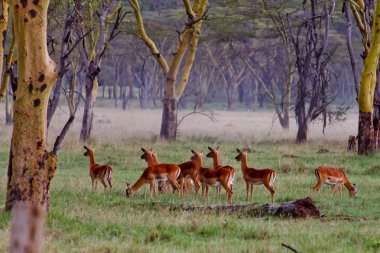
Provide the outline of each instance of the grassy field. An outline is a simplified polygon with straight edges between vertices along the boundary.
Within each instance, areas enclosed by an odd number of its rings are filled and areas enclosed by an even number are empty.
[[[345,167],[351,181],[358,184],[359,190],[357,197],[352,200],[345,189],[343,198],[328,195],[329,187],[323,187],[324,199],[315,198],[316,204],[325,215],[323,219],[285,219],[270,217],[257,218],[239,214],[218,214],[172,211],[170,207],[183,204],[188,205],[204,205],[204,199],[190,195],[179,197],[172,194],[148,196],[148,187],[144,186],[130,199],[124,198],[125,181],[133,182],[139,177],[145,165],[143,160],[139,159],[141,146],[154,147],[157,151],[162,162],[180,162],[190,158],[190,149],[206,150],[207,145],[221,145],[222,162],[240,168],[239,164],[233,159],[235,155],[235,147],[241,147],[242,143],[232,142],[216,142],[201,140],[191,140],[172,143],[136,140],[128,143],[96,144],[96,157],[98,162],[107,163],[114,167],[114,192],[104,194],[100,188],[97,193],[92,193],[90,179],[88,175],[88,159],[82,155],[82,147],[73,143],[63,151],[60,157],[59,170],[54,179],[51,190],[51,211],[48,216],[44,252],[127,252],[229,252],[286,252],[281,243],[289,244],[302,252],[378,252],[380,248],[380,167],[378,163],[380,155],[361,157],[346,152],[343,144],[338,142],[321,143],[315,142],[300,146],[296,145],[291,141],[280,141],[262,142],[255,144],[253,153],[249,153],[249,163],[259,168],[269,167],[277,169],[278,175],[275,187],[277,191],[276,203],[310,195],[312,185],[316,182],[312,170],[319,165],[331,165]],[[0,236],[7,239],[0,240],[0,252],[6,252],[9,233],[9,214],[0,211]],[[245,187],[239,170],[237,174],[233,199],[234,203],[245,203]],[[254,191],[254,202],[261,204],[270,202],[270,193],[260,185]],[[5,162],[7,158],[6,144],[1,147],[1,185],[6,185]],[[210,204],[226,204],[225,194],[218,200],[212,189]],[[317,154],[320,148],[330,149],[330,153]],[[284,154],[297,154],[298,158],[283,158]],[[1,196],[5,195],[5,187],[1,187]],[[211,166],[211,160],[205,160],[206,164]]]
[[[90,144],[96,146],[96,158],[98,163],[107,163],[114,167],[114,192],[102,193],[101,184],[97,192],[93,194],[88,173],[88,158],[83,156],[83,146],[77,143],[78,127],[76,123],[59,157],[59,167],[51,186],[51,210],[47,218],[47,226],[43,252],[203,252],[291,252],[280,244],[287,244],[302,252],[380,252],[380,154],[360,157],[345,150],[347,132],[355,131],[356,124],[339,125],[327,130],[326,136],[311,131],[313,139],[304,145],[296,145],[290,135],[294,134],[294,121],[292,128],[284,137],[275,125],[272,136],[262,135],[271,126],[271,116],[263,117],[271,114],[237,112],[233,113],[217,112],[219,121],[210,129],[210,123],[200,124],[192,118],[182,129],[182,135],[179,141],[170,143],[161,141],[154,135],[156,124],[150,117],[160,117],[156,111],[146,111],[145,117],[137,117],[139,111],[126,112],[129,116],[117,121],[116,112],[100,108],[95,123],[95,137]],[[344,167],[351,182],[358,184],[359,190],[356,198],[350,199],[345,188],[343,197],[330,196],[327,185],[322,188],[324,199],[314,198],[317,206],[325,216],[320,219],[297,219],[270,217],[254,217],[244,214],[217,214],[198,212],[173,211],[171,207],[182,205],[200,206],[205,204],[205,200],[190,194],[183,197],[171,194],[148,197],[148,184],[142,188],[131,199],[124,196],[126,181],[134,184],[146,166],[144,161],[140,159],[141,152],[140,147],[153,148],[158,152],[160,161],[178,163],[188,160],[191,155],[190,149],[206,151],[208,146],[220,145],[221,164],[231,164],[237,171],[235,179],[233,202],[245,204],[245,187],[238,162],[234,160],[236,149],[250,145],[254,151],[248,155],[248,164],[257,168],[273,168],[278,172],[275,186],[277,203],[311,195],[311,188],[316,181],[313,171],[317,166],[326,165]],[[6,170],[9,146],[9,128],[0,128],[0,196],[5,200]],[[0,252],[6,252],[9,239],[9,214],[0,209]],[[253,202],[260,204],[270,203],[270,193],[262,186],[256,186]],[[210,199],[210,205],[227,204],[224,192],[218,200],[212,188]],[[57,129],[65,117],[57,119],[53,129]],[[212,161],[204,157],[204,164],[212,167]],[[240,122],[252,123],[250,132],[247,125],[241,127]],[[298,156],[295,158],[285,158],[284,154]],[[318,153],[322,149],[328,149],[328,153]],[[133,132],[139,125],[140,133]],[[229,135],[231,128],[237,132]],[[140,121],[133,121],[133,115]],[[348,122],[355,122],[354,116]],[[52,130],[48,136],[55,136]]]

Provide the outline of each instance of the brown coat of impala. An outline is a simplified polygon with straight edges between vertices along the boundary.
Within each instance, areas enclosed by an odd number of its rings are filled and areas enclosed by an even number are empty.
[[[219,151],[219,146],[218,146],[214,149],[208,146],[209,152],[206,156],[208,158],[212,158],[213,160],[213,165],[214,169],[218,168],[223,167],[230,169],[233,173],[233,178],[234,176],[234,168],[228,165],[223,166],[219,164],[219,156],[218,149]],[[220,191],[221,187],[217,187],[217,194],[220,195]],[[231,183],[230,188],[233,189],[233,185]],[[203,192],[202,193],[203,195]]]
[[[232,205],[232,198],[233,192],[230,186],[233,180],[233,173],[230,169],[222,167],[215,169],[211,169],[202,167],[202,153],[191,150],[194,155],[190,159],[196,163],[196,168],[198,172],[198,178],[201,184],[202,188],[202,193],[204,188],[206,189],[206,199],[208,204],[208,186],[216,187],[221,186],[226,190],[228,197],[228,203]]]
[[[247,151],[245,150],[241,151],[237,148],[238,155],[235,159],[238,161],[241,161],[241,168],[244,180],[246,184],[246,199],[248,200],[249,193],[252,201],[253,189],[253,185],[259,185],[263,184],[271,192],[272,198],[272,203],[274,203],[274,198],[275,192],[273,188],[274,183],[276,178],[276,172],[271,169],[260,169],[260,170],[253,168],[249,168],[247,165]]]
[[[100,165],[96,163],[95,162],[94,153],[94,149],[89,148],[86,146],[84,146],[85,151],[84,156],[89,156],[90,162],[90,174],[89,172],[92,182],[92,187],[93,191],[97,189],[97,182],[100,180],[104,187],[104,191],[106,190],[107,186],[106,181],[108,182],[110,189],[111,192],[112,190],[112,169],[113,168],[108,165]]]
[[[320,190],[320,188],[323,184],[324,183],[331,186],[331,193],[333,194],[335,190],[335,185],[338,185],[338,189],[340,193],[341,197],[342,195],[342,185],[344,184],[348,190],[349,192],[350,197],[354,197],[357,191],[357,188],[355,184],[351,184],[345,174],[344,169],[340,168],[328,167],[324,167],[322,166],[315,169],[315,173],[317,180],[317,184],[313,186],[313,196],[316,190],[321,198],[322,196]]]
[[[177,189],[180,195],[181,191],[179,184],[177,183],[177,179],[181,171],[179,167],[175,164],[155,164],[157,165],[152,165],[146,168],[143,173],[133,186],[127,183],[126,195],[127,197],[131,196],[141,187],[146,183],[150,183],[150,195],[155,192],[155,183],[160,181],[164,182],[168,181],[172,185],[173,189]]]

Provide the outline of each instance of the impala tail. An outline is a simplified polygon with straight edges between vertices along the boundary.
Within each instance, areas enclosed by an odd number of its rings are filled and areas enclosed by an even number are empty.
[[[233,169],[232,171],[229,178],[228,183],[229,186],[231,186],[231,189],[234,181],[234,178],[235,174]]]
[[[276,177],[276,172],[273,171],[270,176],[270,178],[269,183],[272,188],[275,181]]]
[[[181,169],[178,169],[176,175],[176,179],[180,176],[181,172]]]

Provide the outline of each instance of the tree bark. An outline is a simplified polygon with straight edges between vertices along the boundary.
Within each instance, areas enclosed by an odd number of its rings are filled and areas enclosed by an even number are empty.
[[[8,23],[9,11],[9,1],[7,0],[2,0],[1,3],[0,27],[0,74],[3,68],[4,53],[5,47],[6,35]],[[7,83],[1,82],[1,79],[0,81],[0,101],[1,103],[3,97],[7,90]]]
[[[372,113],[370,112],[359,112],[359,133],[360,133],[358,137],[358,153],[362,155],[370,153],[374,151],[374,137],[373,139],[374,133],[372,124],[368,124],[368,122],[372,122]]]
[[[90,138],[91,134],[93,118],[93,109],[94,105],[93,96],[93,81],[90,77],[86,77],[85,80],[85,98],[84,111],[82,120],[82,124],[80,136],[80,141],[82,142],[86,141]]]
[[[46,115],[49,96],[57,77],[54,62],[50,59],[47,48],[47,13],[49,1],[24,1],[12,0],[10,5],[13,14],[15,31],[18,48],[17,60],[18,66],[18,80],[14,94],[14,124],[9,157],[6,208],[8,210],[12,209],[11,232],[10,244],[9,248],[10,252],[26,252],[35,253],[40,252],[40,247],[44,222],[44,215],[49,205],[49,187],[57,166],[57,157],[46,150]]]
[[[177,102],[175,99],[165,98],[163,100],[163,106],[162,123],[161,127],[160,136],[165,139],[174,139],[176,138],[177,114]]]

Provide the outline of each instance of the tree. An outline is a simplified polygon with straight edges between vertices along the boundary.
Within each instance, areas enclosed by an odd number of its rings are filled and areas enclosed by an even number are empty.
[[[18,67],[18,80],[15,92],[14,111],[14,122],[9,159],[8,174],[6,209],[12,209],[10,252],[18,252],[27,250],[29,252],[39,252],[44,222],[44,217],[49,201],[49,187],[57,166],[57,158],[55,154],[47,151],[46,142],[46,114],[49,95],[58,76],[55,70],[55,63],[50,59],[47,48],[47,13],[49,1],[26,1],[10,0],[10,6],[12,13],[18,51],[17,57]]]
[[[368,42],[365,46],[365,52],[368,52],[364,60],[364,63],[362,71],[358,97],[359,109],[359,118],[358,141],[358,154],[366,154],[373,151],[374,146],[373,116],[374,95],[375,91],[380,51],[380,1],[377,1],[376,9],[370,35],[370,39],[371,43],[368,49]]]
[[[163,109],[160,136],[165,139],[176,139],[177,115],[177,103],[184,91],[188,82],[189,76],[194,60],[203,19],[207,11],[205,11],[208,0],[195,0],[192,6],[189,0],[183,0],[184,4],[188,18],[188,19],[185,23],[186,27],[183,31],[179,32],[179,40],[176,51],[172,53],[174,54],[169,66],[162,53],[159,52],[155,43],[146,34],[138,0],[129,0],[134,12],[139,35],[148,47],[160,66],[166,79],[163,102]],[[178,73],[180,68],[181,63],[183,63],[182,71],[181,74]],[[176,79],[179,74],[179,80]],[[187,56],[185,55],[188,50]]]
[[[0,12],[1,12],[0,19],[0,44],[1,42],[0,49],[0,70],[1,72],[3,68],[4,50],[5,43],[6,37],[6,33],[8,24],[9,8],[9,1],[7,0],[3,0],[1,1]],[[1,103],[3,97],[7,90],[8,84],[0,81],[0,101]]]

